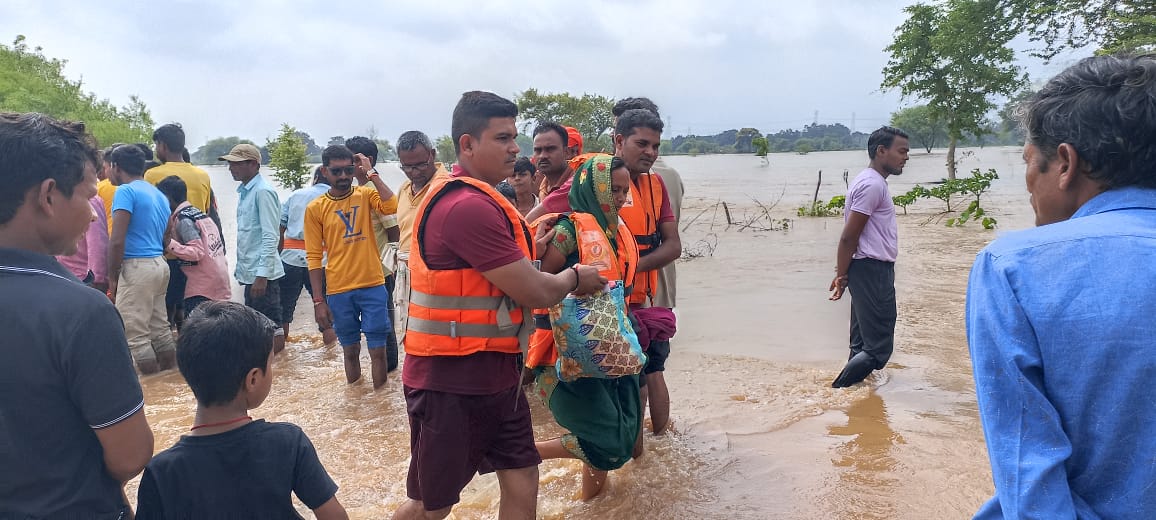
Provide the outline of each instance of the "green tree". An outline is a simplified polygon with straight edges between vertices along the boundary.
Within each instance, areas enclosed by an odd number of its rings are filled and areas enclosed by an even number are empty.
[[[612,110],[615,100],[603,96],[584,93],[580,98],[567,93],[540,93],[535,89],[531,88],[517,95],[515,99],[519,109],[519,115],[523,121],[522,128],[523,134],[532,131],[532,125],[542,122],[550,121],[575,128],[582,134],[584,142],[584,151],[589,152],[609,151],[598,137],[607,132],[613,122]]]
[[[794,151],[799,154],[804,155],[809,153],[814,150],[814,145],[810,139],[799,139],[795,144]]]
[[[456,147],[451,136],[447,135],[444,135],[436,139],[435,144],[438,159],[448,167],[457,161]]]
[[[918,105],[902,109],[892,114],[890,124],[903,130],[910,136],[912,144],[923,147],[929,154],[937,144],[941,144],[947,140],[948,131],[946,126],[927,105]]]
[[[398,159],[397,153],[393,145],[388,139],[382,138],[373,139],[378,148],[379,160],[389,160],[394,161]]]
[[[149,142],[154,124],[150,113],[144,102],[135,96],[130,96],[130,103],[124,107],[117,107],[105,99],[98,99],[95,94],[83,91],[82,82],[68,79],[62,71],[67,61],[44,56],[41,47],[29,48],[23,35],[16,37],[11,47],[0,45],[0,111],[23,112],[39,112],[61,119],[85,122],[88,131],[103,145],[119,142]]]
[[[268,143],[268,147],[270,154],[270,165],[274,171],[273,176],[284,188],[292,190],[300,189],[304,185],[309,172],[306,162],[306,146],[300,137],[297,130],[284,122],[277,139]]]
[[[769,150],[769,145],[768,141],[765,137],[761,137],[752,138],[752,145],[756,156],[765,158],[768,154]]]
[[[949,144],[946,163],[949,179],[956,178],[955,147],[965,134],[980,136],[986,132],[985,115],[994,108],[993,96],[1009,96],[1018,90],[1027,79],[1013,63],[1014,51],[1007,45],[1018,33],[1007,25],[1002,3],[1007,0],[947,0],[936,4],[916,4],[905,8],[909,18],[897,29],[895,41],[886,48],[891,57],[884,69],[882,88],[886,90],[898,89],[904,97],[923,100],[937,119],[946,123]]]
[[[1007,24],[1028,35],[1031,41],[1042,44],[1042,48],[1034,49],[1031,54],[1049,61],[1064,51],[1094,46],[1099,54],[1108,54],[1123,51],[1156,51],[1156,3],[1146,0],[1005,0]]]
[[[191,154],[191,162],[195,164],[217,164],[219,157],[226,154],[235,146],[242,143],[255,144],[253,141],[233,136],[230,137],[219,137],[208,141]],[[263,156],[266,154],[263,149]]]

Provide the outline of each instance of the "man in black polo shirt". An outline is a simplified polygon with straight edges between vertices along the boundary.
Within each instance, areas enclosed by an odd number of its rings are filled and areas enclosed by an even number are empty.
[[[92,137],[86,134],[82,123],[61,122],[40,114],[0,113],[0,186],[0,256],[0,366],[0,518],[120,518],[127,510],[122,484],[141,472],[153,452],[153,438],[143,411],[143,396],[129,353],[120,316],[106,297],[82,284],[52,256],[72,254],[94,215],[87,201],[96,194],[98,158]]]

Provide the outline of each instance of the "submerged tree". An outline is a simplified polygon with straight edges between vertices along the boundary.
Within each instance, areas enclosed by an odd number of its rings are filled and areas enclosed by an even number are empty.
[[[916,4],[905,8],[909,18],[897,29],[895,41],[886,48],[891,56],[883,71],[883,90],[898,89],[904,97],[925,101],[931,113],[947,126],[948,152],[946,163],[949,179],[956,178],[955,147],[965,134],[980,136],[991,130],[985,120],[986,114],[994,108],[993,98],[1010,96],[1024,84],[1026,77],[1013,63],[1014,51],[1007,45],[1017,34],[1015,28],[1008,27],[1001,0],[947,0],[936,4]]]
[[[902,109],[892,114],[891,119],[891,125],[901,129],[910,136],[912,145],[923,147],[929,154],[935,146],[942,144],[947,140],[948,134],[947,127],[927,105],[918,105]]]
[[[448,167],[457,162],[457,157],[455,144],[451,136],[447,135],[440,136],[434,143],[437,150],[437,156],[438,160],[444,163],[446,167]]]
[[[306,162],[306,146],[300,137],[298,131],[287,123],[283,123],[280,133],[277,139],[268,143],[268,147],[270,154],[270,166],[274,171],[273,176],[285,189],[296,190],[303,187],[309,172]]]

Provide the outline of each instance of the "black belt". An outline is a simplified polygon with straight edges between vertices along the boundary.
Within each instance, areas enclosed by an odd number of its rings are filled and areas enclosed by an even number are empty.
[[[550,319],[548,314],[534,314],[535,325],[537,329],[544,330],[552,330]]]
[[[661,235],[659,231],[648,235],[635,235],[634,238],[639,246],[648,246],[652,248],[655,248],[662,244]]]

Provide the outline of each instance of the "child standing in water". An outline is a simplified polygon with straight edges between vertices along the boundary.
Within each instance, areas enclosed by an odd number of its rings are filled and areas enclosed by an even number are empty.
[[[340,520],[349,518],[335,495],[338,488],[319,461],[314,446],[298,426],[288,423],[270,423],[249,417],[248,411],[261,405],[270,392],[273,375],[271,371],[273,335],[277,325],[254,310],[238,303],[214,301],[200,304],[182,329],[177,349],[178,367],[199,403],[190,434],[182,437],[174,446],[155,456],[145,469],[138,495],[137,519],[216,518],[299,518],[290,498],[291,491],[322,520]]]

